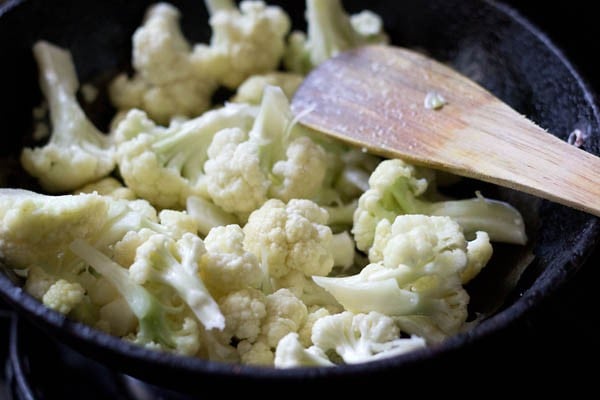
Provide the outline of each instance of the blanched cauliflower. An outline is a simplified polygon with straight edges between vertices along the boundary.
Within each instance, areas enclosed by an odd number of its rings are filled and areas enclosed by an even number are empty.
[[[388,38],[383,29],[383,24],[379,16],[367,10],[352,16],[347,14],[343,7],[341,0],[306,0],[307,33],[295,30],[289,37],[284,60],[287,69],[296,72],[305,74],[318,65],[341,52],[363,45],[377,43],[384,44],[388,42]]]
[[[52,128],[51,136],[48,143],[40,147],[23,149],[20,160],[23,167],[29,174],[37,178],[44,189],[53,193],[67,192],[109,175],[115,168],[114,148],[109,137],[98,130],[87,117],[77,101],[76,95],[79,85],[74,63],[69,51],[44,41],[37,41],[33,47],[33,52],[40,71],[40,86],[44,96],[49,105]]]
[[[231,101],[235,102],[255,104],[260,104],[262,100],[264,89],[268,86],[275,86],[281,88],[288,99],[291,99],[305,77],[300,74],[289,72],[281,72],[277,71],[264,74],[251,76],[241,83]]]
[[[279,87],[266,86],[260,108],[251,130],[231,129],[222,131],[215,135],[208,151],[208,159],[204,167],[207,178],[207,190],[212,200],[226,211],[238,215],[244,220],[250,212],[258,208],[269,198],[276,198],[285,201],[295,198],[306,198],[311,199],[317,196],[323,184],[329,168],[327,155],[324,149],[307,136],[306,130],[295,123],[287,97]]]
[[[469,296],[462,285],[465,273],[471,265],[485,265],[491,256],[491,248],[486,233],[481,233],[470,249],[460,226],[449,217],[435,217],[420,215],[405,215],[396,217],[393,225],[383,219],[377,226],[373,248],[381,249],[371,256],[371,264],[362,269],[359,274],[347,277],[312,277],[316,283],[327,290],[349,311],[356,313],[366,313],[374,311],[391,316],[428,316],[427,324],[445,336],[453,335],[462,329],[468,315]],[[410,334],[410,326],[406,325],[402,327]]]
[[[266,301],[266,297],[260,290],[250,288],[230,292],[219,299],[219,307],[225,316],[226,322],[225,332],[238,340],[246,340],[251,343],[255,342],[260,334],[263,321],[267,314]]]
[[[238,224],[212,228],[204,240],[204,244],[207,251],[203,259],[200,272],[203,280],[214,295],[220,297],[225,294],[248,288],[260,288],[263,281],[263,275],[257,256],[243,248],[244,232]]]
[[[417,214],[447,216],[458,222],[467,235],[481,230],[487,232],[492,240],[523,245],[527,240],[524,223],[521,214],[511,205],[502,201],[486,199],[479,195],[473,198],[461,200],[439,200],[430,198],[429,194],[436,191],[429,185],[435,175],[431,170],[409,164],[399,159],[390,159],[380,162],[369,178],[369,188],[360,196],[354,216],[353,233],[359,249],[368,252],[372,244],[375,230],[380,221],[384,219],[392,223],[397,215],[406,214]]]
[[[146,199],[159,208],[185,209],[188,196],[207,197],[204,169],[204,164],[207,158],[207,149],[214,136],[218,131],[228,128],[250,129],[257,111],[254,107],[232,103],[221,108],[209,111],[196,118],[180,123],[176,123],[167,128],[155,125],[140,110],[131,110],[119,124],[114,134],[118,143],[117,152],[118,167],[126,185],[132,189],[138,197]]]
[[[167,3],[158,3],[148,9],[142,26],[137,29],[133,36],[133,47],[132,62],[135,72],[134,76],[130,78],[123,74],[116,77],[109,89],[111,100],[121,110],[136,108],[144,110],[154,121],[166,125],[175,116],[196,117],[211,107],[211,98],[218,85],[216,78],[210,75],[205,67],[194,58],[191,44],[184,38],[179,25],[180,13],[175,7]]]
[[[69,282],[63,279],[60,279],[51,285],[43,296],[42,299],[43,304],[63,314],[67,314],[74,308],[80,304],[83,300],[85,292],[84,288],[78,282]]]
[[[278,199],[270,199],[262,207],[251,214],[247,223],[243,229],[245,234],[244,245],[248,250],[258,256],[260,262],[268,276],[274,278],[281,278],[293,271],[299,271],[308,276],[316,275],[325,276],[333,269],[334,262],[330,247],[332,232],[326,224],[327,220],[327,212],[314,203],[308,200],[296,199],[291,200],[287,204]]]
[[[366,314],[354,314],[347,311],[342,313],[324,317],[317,320],[313,326],[312,335],[312,340],[315,346],[325,354],[329,351],[333,351],[346,363],[360,363],[394,356],[425,347],[425,341],[420,337],[401,338],[399,329],[392,318],[383,314],[373,311]]]
[[[115,111],[107,135],[96,128],[77,102],[79,84],[70,52],[40,40],[33,47],[40,74],[40,86],[48,105],[32,114],[38,126],[49,112],[53,130],[47,145],[23,150],[20,163],[51,195],[20,189],[0,189],[0,262],[14,268],[14,276],[24,278],[24,289],[39,301],[70,318],[145,347],[223,363],[237,363],[279,368],[326,367],[374,361],[407,353],[441,341],[472,326],[467,321],[469,298],[465,285],[476,278],[492,257],[491,239],[522,245],[527,239],[521,214],[508,203],[485,199],[478,191],[472,199],[454,200],[437,191],[440,173],[399,160],[382,158],[300,124],[300,119],[312,109],[292,110],[290,100],[310,70],[340,52],[363,45],[388,42],[381,17],[367,10],[351,16],[338,0],[306,0],[307,32],[290,32],[291,20],[283,9],[260,0],[205,0],[212,35],[208,43],[192,43],[183,35],[180,10],[165,1],[151,5],[132,37],[131,74],[121,73],[109,85],[109,96]]]
[[[210,57],[211,74],[218,76],[219,82],[229,88],[236,88],[248,77],[277,70],[285,49],[285,39],[291,27],[290,17],[278,6],[268,6],[262,1],[254,1],[244,0],[239,3],[239,9],[232,0],[207,0],[209,6],[210,18],[209,23],[212,29],[212,34],[209,46],[198,44],[194,50],[197,57]]]

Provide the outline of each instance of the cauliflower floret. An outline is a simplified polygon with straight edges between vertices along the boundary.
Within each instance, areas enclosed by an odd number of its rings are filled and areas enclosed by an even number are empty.
[[[237,349],[243,364],[248,364],[267,365],[272,366],[274,361],[274,353],[280,340],[288,334],[294,332],[298,331],[306,319],[308,312],[306,306],[293,293],[286,289],[281,289],[265,297],[266,315],[262,322],[260,333],[255,341],[248,340],[244,340],[238,343]]]
[[[94,247],[80,239],[76,239],[69,245],[69,249],[93,268],[98,273],[110,282],[126,302],[130,310],[135,316],[137,320],[137,330],[124,337],[125,339],[147,347],[167,350],[191,356],[196,354],[200,348],[202,342],[201,337],[203,331],[197,322],[191,308],[186,307],[179,297],[174,295],[175,291],[166,286],[152,292],[133,280],[128,270]]]
[[[172,210],[168,209],[164,209],[159,212],[158,217],[160,223],[169,233],[172,238],[181,238],[184,234],[189,233],[196,234],[198,230],[198,226],[195,219],[184,211]]]
[[[460,225],[449,217],[441,217],[418,215],[403,215],[397,217],[392,225],[386,220],[381,220],[377,226],[373,248],[381,249],[376,253],[382,257],[371,259],[372,263],[363,268],[359,274],[346,277],[312,277],[316,283],[327,290],[349,311],[360,313],[375,311],[391,316],[400,316],[404,317],[417,316],[421,322],[425,322],[422,316],[426,316],[432,332],[438,330],[447,337],[461,331],[467,317],[469,297],[462,285],[463,276],[469,265],[485,264],[490,253],[477,251],[471,254]],[[474,249],[487,248],[485,236],[481,234]],[[403,330],[412,333],[410,324],[403,324]]]
[[[266,200],[270,181],[261,168],[259,147],[249,142],[247,133],[240,129],[234,128],[223,130],[216,134],[208,149],[208,159],[204,166],[207,178],[207,190],[215,204],[219,204],[223,210],[241,215],[246,215],[262,205]]]
[[[305,366],[333,366],[335,365],[319,347],[315,346],[311,346],[305,349],[300,341],[297,333],[291,332],[281,339],[278,345],[275,353],[274,364],[275,368],[288,368]]]
[[[459,223],[467,235],[480,231],[487,232],[492,240],[523,245],[526,241],[526,234],[523,220],[519,211],[506,202],[486,199],[479,195],[471,199],[431,201],[429,195],[436,190],[431,183],[435,175],[428,169],[411,165],[399,159],[389,159],[381,162],[369,177],[369,189],[361,195],[354,216],[353,232],[358,249],[368,252],[373,242],[374,233],[379,221],[384,219],[392,223],[398,214],[419,214],[450,217]]]
[[[74,64],[70,52],[44,41],[38,41],[33,47],[34,55],[39,67],[41,90],[49,104],[52,127],[52,132],[49,142],[41,147],[23,149],[20,160],[23,167],[29,174],[37,178],[44,189],[51,193],[67,192],[111,174],[115,167],[114,147],[108,136],[99,131],[87,117],[77,101],[76,94],[79,84]]]
[[[250,76],[276,70],[282,58],[285,48],[285,38],[291,27],[290,17],[279,6],[268,6],[262,1],[241,1],[238,9],[233,1],[225,1],[211,2],[209,23],[212,29],[210,47],[199,44],[194,49],[195,56],[200,60],[209,56],[210,73],[219,76],[219,82],[229,88],[235,88]]]
[[[325,276],[333,269],[334,261],[330,248],[332,233],[330,228],[326,224],[328,216],[326,211],[309,200],[295,199],[290,200],[287,204],[278,199],[270,199],[262,207],[252,213],[243,229],[245,234],[244,243],[245,248],[257,255],[267,275],[275,279],[281,278],[295,270],[300,271],[307,276],[317,275]]]
[[[267,314],[266,303],[266,298],[264,294],[257,289],[248,288],[230,293],[219,299],[219,306],[225,317],[226,323],[225,332],[233,338],[240,340],[246,340],[251,343],[254,343],[260,333],[263,320]]]
[[[140,245],[137,249],[134,263],[129,268],[129,275],[133,282],[142,285],[157,285],[172,288],[189,308],[206,329],[211,329],[215,328],[221,330],[225,327],[225,319],[217,304],[208,291],[199,274],[199,266],[206,251],[202,240],[193,234],[185,233],[180,239],[176,240],[164,234],[156,234],[149,237],[147,241]]]
[[[114,134],[117,144],[117,158],[119,170],[126,184],[140,197],[146,199],[159,208],[182,209],[186,207],[187,198],[191,196],[208,197],[204,173],[204,164],[207,158],[207,150],[215,134],[223,129],[236,127],[248,131],[254,122],[258,109],[254,106],[230,103],[221,108],[209,111],[196,118],[180,123],[171,124],[168,128],[158,126],[151,122],[141,110],[131,110],[119,124]]]
[[[261,341],[251,343],[245,340],[238,343],[237,350],[242,364],[252,365],[273,366],[274,360],[274,353],[271,347],[267,344]]]
[[[228,225],[211,229],[204,241],[207,252],[203,259],[201,270],[202,278],[213,295],[220,297],[225,294],[247,288],[259,288],[263,281],[263,275],[257,257],[243,248],[244,233],[241,227],[237,225]]]
[[[225,211],[238,214],[243,221],[251,211],[258,208],[269,198],[276,198],[286,201],[295,198],[316,198],[323,184],[329,167],[327,154],[321,146],[307,136],[308,132],[294,121],[289,102],[280,87],[266,86],[259,112],[250,131],[232,130],[219,132],[215,137],[209,149],[209,157],[204,166],[207,179],[207,190],[214,203],[220,205]]]
[[[341,0],[306,0],[307,34],[296,30],[289,36],[287,48],[284,57],[285,66],[292,71],[305,74],[319,64],[343,51],[363,45],[376,43],[385,44],[390,40],[383,30],[383,24],[379,16],[369,11],[363,11],[358,14],[349,16],[344,9]]]
[[[0,189],[0,255],[14,267],[20,269],[35,265],[42,267],[47,271],[48,267],[60,264],[67,245],[75,238],[96,236],[98,228],[103,226],[106,222],[106,216],[109,210],[109,204],[104,197],[94,194],[52,196],[40,194],[21,189]]]
[[[277,346],[279,340],[289,333],[298,331],[304,322],[308,314],[307,306],[291,292],[286,289],[280,289],[266,297],[266,316],[263,323],[259,340],[265,342],[273,351]]]
[[[67,314],[82,302],[85,294],[85,290],[79,283],[73,282],[69,282],[63,279],[59,279],[48,288],[47,292],[43,295],[42,300],[43,304],[52,309],[64,314]]]
[[[264,89],[268,86],[273,86],[280,87],[287,98],[292,98],[297,89],[304,79],[304,75],[288,72],[278,72],[280,71],[259,75],[252,75],[241,84],[238,88],[235,95],[232,97],[231,101],[235,102],[255,104],[260,104],[262,100]]]
[[[191,46],[182,34],[179,24],[180,12],[173,6],[166,3],[158,3],[148,9],[143,25],[137,29],[132,38],[133,44],[132,63],[136,73],[131,79],[121,73],[110,85],[109,92],[112,102],[120,109],[138,108],[144,110],[157,122],[165,124],[176,116],[194,117],[211,108],[211,98],[218,86],[217,80],[206,72],[209,72],[194,60]]]
[[[324,317],[317,320],[313,326],[312,339],[315,346],[322,350],[325,354],[329,351],[334,351],[347,364],[360,363],[398,355],[421,348],[425,347],[426,343],[422,338],[414,336],[409,338],[400,338],[400,330],[395,324],[393,319],[383,314],[373,311],[366,314],[355,314],[347,311],[342,313]]]
[[[309,312],[302,326],[298,332],[298,339],[303,347],[308,347],[312,345],[312,337],[311,339],[313,324],[318,320],[323,317],[339,313],[344,311],[339,309],[331,311],[330,309],[323,307],[313,306],[308,309]]]
[[[136,199],[135,193],[129,188],[125,186],[119,181],[112,177],[106,177],[88,184],[75,190],[72,194],[85,193],[97,193],[101,195],[113,197],[119,199],[132,200]]]
[[[29,294],[35,298],[41,301],[44,295],[48,290],[57,280],[57,278],[45,272],[43,268],[33,265],[28,268],[26,280],[24,286],[24,290]]]

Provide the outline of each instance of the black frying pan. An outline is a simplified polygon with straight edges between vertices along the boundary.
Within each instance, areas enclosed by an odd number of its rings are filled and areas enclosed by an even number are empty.
[[[260,393],[268,390],[271,383],[283,383],[300,388],[326,382],[339,389],[353,383],[377,386],[387,382],[394,386],[433,371],[463,380],[456,385],[466,384],[468,379],[488,375],[476,365],[487,357],[490,346],[505,346],[503,333],[561,287],[579,269],[596,243],[600,230],[597,218],[519,193],[478,183],[465,182],[464,190],[482,189],[486,195],[510,201],[525,215],[531,241],[527,248],[496,245],[494,258],[469,289],[472,296],[472,311],[493,314],[473,329],[450,339],[439,347],[426,349],[403,356],[366,364],[323,369],[283,370],[227,365],[149,351],[94,330],[47,309],[21,290],[9,274],[0,274],[0,295],[21,314],[50,334],[85,354],[118,370],[155,383],[190,393],[204,394],[209,384],[232,389],[256,384]],[[345,6],[354,12],[367,7],[383,16],[394,44],[421,49],[440,60],[447,62],[480,83],[509,104],[564,140],[576,127],[589,134],[583,149],[599,155],[600,118],[593,96],[569,63],[545,36],[509,8],[497,2],[469,0],[395,1],[373,0],[366,2],[346,0]],[[10,1],[0,7],[0,119],[2,126],[0,140],[1,176],[6,175],[9,185],[23,185],[34,188],[36,184],[26,179],[15,161],[21,146],[30,144],[31,110],[40,100],[35,64],[30,49],[36,39],[46,39],[71,50],[82,81],[104,82],[117,71],[128,66],[131,36],[150,1]],[[184,31],[191,41],[205,41],[209,34],[203,1],[173,1],[182,10]],[[112,111],[101,98],[99,102],[87,112],[101,128],[105,126]],[[303,29],[304,1],[281,1],[293,17],[295,26]],[[533,262],[526,262],[531,254],[535,255]]]

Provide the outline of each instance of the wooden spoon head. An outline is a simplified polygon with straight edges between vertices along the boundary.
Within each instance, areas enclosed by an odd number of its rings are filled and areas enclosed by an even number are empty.
[[[504,103],[482,87],[448,66],[414,51],[394,46],[371,45],[344,52],[322,63],[308,75],[292,99],[292,109],[302,124],[368,150],[383,157],[395,158],[516,189],[595,214],[600,216],[600,180],[596,171],[600,171],[600,162],[598,158],[570,145],[547,132]],[[426,103],[432,95],[445,99],[439,107],[431,107]]]
[[[464,152],[448,143],[455,140],[456,134],[469,126],[467,115],[473,115],[474,110],[499,101],[483,88],[445,65],[411,50],[392,46],[374,45],[359,48],[343,53],[323,63],[309,74],[294,96],[291,106],[295,113],[301,115],[301,123],[356,145],[364,147],[373,153],[388,157],[397,157],[420,164],[441,168],[448,167],[446,158],[464,157],[466,154],[448,154],[448,151]],[[436,96],[444,101],[437,107],[427,106],[427,101]]]

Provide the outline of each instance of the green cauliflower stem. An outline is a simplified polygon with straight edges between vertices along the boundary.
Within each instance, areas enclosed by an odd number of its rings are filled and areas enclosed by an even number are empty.
[[[346,311],[341,313],[323,317],[317,320],[313,325],[311,338],[314,345],[321,350],[322,354],[327,354],[332,351],[343,360],[343,363],[352,364],[366,362],[399,355],[421,348],[425,348],[425,339],[415,336],[408,338],[401,338],[399,329],[392,318],[383,314],[373,311],[365,314],[361,313],[356,314]]]
[[[155,125],[140,110],[131,110],[119,124],[114,134],[118,143],[117,156],[119,170],[126,184],[140,197],[146,199],[159,208],[185,209],[188,197],[193,196],[207,197],[204,164],[207,158],[207,150],[214,136],[218,131],[228,128],[250,129],[254,121],[257,109],[250,105],[230,103],[221,108],[209,111],[196,118],[179,123],[172,123],[168,128]]]
[[[471,199],[457,200],[429,201],[425,194],[430,188],[426,170],[406,163],[398,159],[383,160],[373,172],[369,180],[369,189],[360,196],[357,209],[354,215],[354,224],[352,230],[359,250],[368,251],[372,244],[376,226],[383,219],[393,222],[396,216],[402,214],[420,214],[438,216],[447,216],[457,221],[468,235],[478,231],[488,232],[491,240],[524,245],[527,239],[522,215],[512,206],[505,202],[487,199],[480,196]]]
[[[108,175],[115,169],[114,148],[108,136],[99,131],[87,117],[77,101],[76,95],[79,85],[74,64],[70,52],[45,41],[37,41],[33,47],[33,52],[39,68],[41,89],[49,107],[52,127],[52,131],[49,142],[41,147],[23,149],[20,160],[23,167],[29,174],[38,179],[41,186],[47,191],[52,193],[67,192]]]
[[[343,7],[341,0],[306,0],[306,6],[307,34],[297,31],[293,32],[288,39],[288,45],[284,59],[284,63],[287,69],[294,72],[305,74],[318,65],[341,52],[364,45],[378,43],[384,44],[388,42],[388,37],[384,32],[380,17],[373,13],[365,11],[352,17],[348,15]]]
[[[206,251],[202,240],[193,234],[187,232],[177,241],[168,236],[161,234],[152,235],[149,239],[137,248],[135,261],[129,268],[130,278],[136,283],[142,285],[156,283],[172,287],[179,295],[206,329],[223,329],[225,325],[225,319],[218,306],[201,279],[199,271],[199,266]]]
[[[481,232],[470,248],[459,225],[449,217],[414,215],[401,215],[391,224],[386,220],[381,221],[376,231],[374,248],[380,249],[368,265],[355,275],[344,277],[325,277],[313,276],[314,281],[332,294],[345,309],[357,313],[375,311],[391,316],[428,316],[423,322],[430,325],[432,331],[438,331],[445,337],[455,334],[461,330],[467,318],[469,297],[462,284],[468,274],[469,280],[475,272],[472,266],[485,265],[493,253],[486,233]]]
[[[127,269],[114,262],[108,257],[83,240],[77,239],[68,247],[78,256],[93,267],[96,271],[109,280],[112,284],[124,298],[139,322],[137,340],[143,344],[155,343],[169,349],[173,349],[177,346],[173,336],[177,334],[168,324],[167,308],[149,291],[132,280]]]

